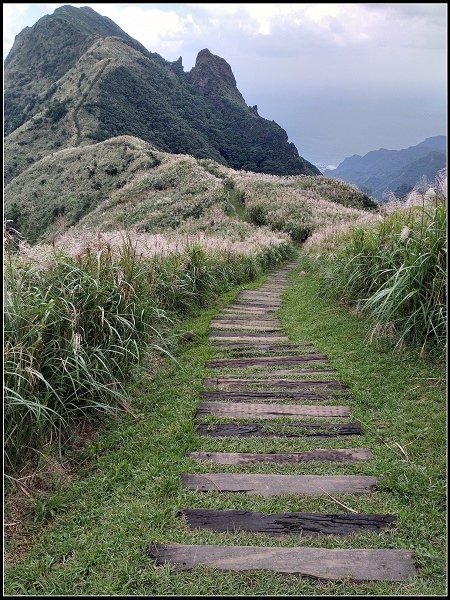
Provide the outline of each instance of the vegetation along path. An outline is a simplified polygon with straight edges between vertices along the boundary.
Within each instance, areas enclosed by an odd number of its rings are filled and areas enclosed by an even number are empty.
[[[352,535],[364,530],[378,533],[385,528],[395,527],[396,515],[355,512],[335,496],[374,493],[379,478],[360,474],[341,475],[338,468],[343,464],[371,460],[371,448],[352,448],[349,440],[364,433],[359,423],[351,422],[351,400],[337,374],[331,370],[326,356],[311,348],[295,347],[284,333],[276,313],[281,305],[281,295],[288,285],[289,266],[271,276],[259,289],[241,292],[237,300],[213,320],[210,338],[216,346],[228,351],[230,358],[208,361],[206,365],[214,375],[204,379],[203,401],[197,408],[198,433],[204,437],[244,438],[298,438],[333,439],[337,447],[299,452],[271,452],[271,445],[261,452],[192,452],[189,457],[203,465],[204,472],[182,474],[182,485],[189,490],[214,494],[239,494],[235,502],[237,509],[183,508],[179,514],[190,528],[226,532],[245,531],[269,536],[296,535],[300,541],[314,535]],[[405,549],[332,549],[302,545],[288,548],[276,545],[264,545],[259,536],[252,545],[208,544],[149,544],[148,553],[157,565],[170,564],[183,571],[202,566],[227,571],[266,570],[328,580],[372,581],[403,581],[415,576],[413,553]],[[241,494],[265,496],[329,496],[346,512],[335,513],[311,512],[256,512],[239,507]],[[334,475],[302,474],[304,463],[322,462],[337,464]],[[265,472],[265,465],[294,466],[290,474]],[[230,471],[217,471],[215,465],[236,467]],[[258,465],[258,472],[252,471],[252,465]]]
[[[321,292],[320,279],[304,261],[289,273],[287,267],[221,295],[214,307],[203,308],[177,326],[176,361],[157,358],[155,364],[141,366],[129,388],[132,410],[104,424],[84,447],[67,452],[44,490],[23,497],[19,508],[29,515],[25,528],[8,543],[5,592],[12,595],[297,595],[445,595],[445,378],[441,367],[407,349],[394,353],[388,342],[366,343],[372,326],[362,314],[351,314]],[[16,529],[14,513],[8,520],[8,532]],[[268,329],[240,329],[255,323]]]

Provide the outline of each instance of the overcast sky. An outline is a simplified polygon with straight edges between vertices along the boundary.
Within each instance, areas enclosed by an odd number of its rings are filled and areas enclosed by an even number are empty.
[[[257,104],[259,115],[281,124],[304,158],[316,164],[336,165],[347,156],[366,153],[379,148],[398,149],[417,144],[427,137],[446,133],[447,45],[447,4],[354,3],[344,4],[190,4],[121,4],[91,3],[72,6],[90,6],[99,13],[112,19],[125,31],[149,49],[172,61],[182,56],[186,72],[193,67],[197,53],[204,48],[224,58],[231,65],[239,89],[249,105]],[[51,14],[60,4],[6,4],[4,8],[4,57],[8,52],[17,34],[26,26],[31,26],[45,14]]]

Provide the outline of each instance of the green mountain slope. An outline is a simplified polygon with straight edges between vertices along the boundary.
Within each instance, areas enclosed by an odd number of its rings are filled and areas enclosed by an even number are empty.
[[[5,187],[5,215],[30,243],[50,238],[69,229],[128,229],[156,233],[167,230],[198,232],[223,231],[229,225],[228,214],[235,220],[233,228],[242,224],[264,225],[289,233],[296,239],[296,228],[310,233],[323,225],[358,218],[368,206],[368,198],[353,186],[319,176],[270,176],[233,170],[209,159],[196,159],[192,156],[162,152],[141,139],[129,136],[119,136],[98,143],[60,150],[44,157],[26,169]]]
[[[69,70],[92,44],[97,39],[113,36],[118,37],[144,54],[149,54],[145,47],[131,37],[107,17],[102,17],[89,7],[79,9],[72,6],[64,6],[56,9],[53,15],[47,15],[42,18],[32,27],[27,27],[19,33],[12,48],[5,61],[4,84],[4,109],[5,133],[8,134],[21,125],[38,112],[42,103],[50,99],[56,90],[55,82]]]
[[[5,63],[5,116],[7,137],[5,143],[5,177],[8,182],[36,161],[59,149],[83,145],[121,135],[133,135],[153,144],[162,150],[175,153],[187,153],[200,158],[211,158],[234,168],[277,174],[320,174],[317,168],[301,157],[283,129],[275,123],[259,116],[254,108],[248,107],[238,90],[230,67],[225,60],[204,49],[199,53],[195,67],[188,73],[184,72],[180,60],[172,63],[147,50],[108,19],[87,8],[62,7],[20,33]]]

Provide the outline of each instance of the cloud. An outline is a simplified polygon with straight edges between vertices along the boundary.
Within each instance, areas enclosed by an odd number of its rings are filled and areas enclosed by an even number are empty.
[[[368,151],[379,145],[380,133],[398,138],[398,148],[420,142],[419,132],[431,127],[431,136],[445,128],[447,16],[445,4],[360,3],[334,4],[265,3],[99,4],[88,4],[97,12],[108,17],[150,50],[173,62],[182,55],[185,71],[193,67],[198,51],[205,48],[229,61],[240,90],[249,105],[257,104],[261,115],[278,121],[301,151],[308,147],[318,160],[336,163],[346,155]],[[26,25],[31,25],[42,15],[52,13],[60,4],[4,4],[4,47],[10,47],[16,34]],[[439,109],[427,105],[426,97]]]
[[[3,47],[4,53],[9,51],[13,44],[15,37],[26,25],[25,16],[29,10],[30,4],[7,4],[3,3]]]

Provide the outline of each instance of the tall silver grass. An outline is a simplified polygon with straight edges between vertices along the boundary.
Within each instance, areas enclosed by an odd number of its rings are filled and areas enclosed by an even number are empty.
[[[54,432],[59,441],[75,421],[105,413],[114,413],[127,405],[127,383],[135,366],[141,362],[143,351],[150,347],[171,356],[170,330],[174,320],[198,307],[209,304],[217,293],[239,283],[249,280],[270,264],[289,256],[292,249],[288,245],[262,250],[258,256],[241,256],[221,253],[208,255],[201,247],[194,246],[178,254],[144,259],[138,256],[131,240],[126,238],[118,253],[107,248],[99,252],[89,251],[77,258],[71,258],[62,252],[55,252],[46,268],[37,267],[17,253],[7,251],[5,270],[5,426],[5,454],[7,470],[12,473],[27,457],[31,449],[39,449]]]

